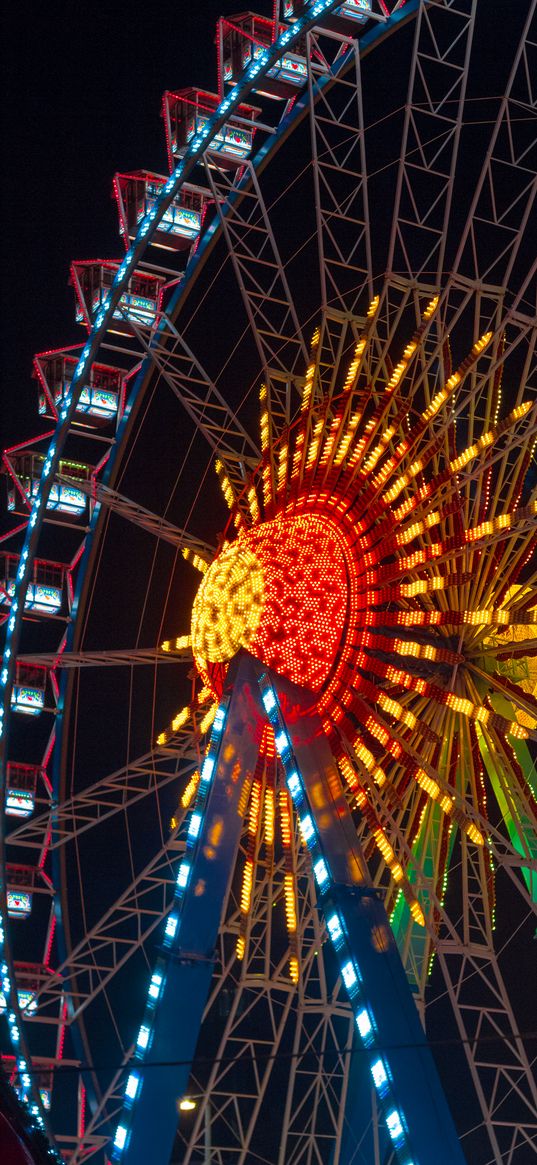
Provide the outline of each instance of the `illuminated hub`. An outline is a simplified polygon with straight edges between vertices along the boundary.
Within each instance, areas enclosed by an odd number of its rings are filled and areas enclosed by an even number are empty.
[[[241,647],[247,649],[265,664],[315,693],[321,692],[334,668],[345,633],[345,625],[349,604],[349,576],[353,569],[350,546],[335,525],[319,515],[309,514],[301,516],[284,515],[241,534],[232,545],[226,546],[204,576],[195,601],[192,622],[192,640],[194,656],[200,671],[210,684],[216,676],[212,664],[227,663]]]

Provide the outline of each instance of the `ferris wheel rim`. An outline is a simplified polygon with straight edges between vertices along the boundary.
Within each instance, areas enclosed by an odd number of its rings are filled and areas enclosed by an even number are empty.
[[[11,694],[23,618],[24,604],[30,568],[36,555],[41,531],[46,517],[41,488],[29,519],[23,552],[26,569],[22,578],[18,578],[11,608],[12,627],[8,627],[3,663],[8,675],[3,674],[4,714],[0,744],[0,795],[2,799],[2,812],[5,816],[6,761],[11,715]],[[257,69],[256,77],[247,79],[235,86],[233,102],[222,102],[211,121],[211,136],[193,152],[186,165],[177,167],[183,173],[169,190],[168,201],[173,199],[230,113],[236,108],[295,40],[318,25],[322,28],[322,18],[336,8],[340,0],[317,0],[309,5],[316,15],[307,14],[293,26],[284,43],[277,42],[262,67]],[[379,23],[362,37],[364,52],[373,49],[400,26],[412,19],[419,9],[421,0],[407,0],[401,9],[397,6],[385,22]],[[81,375],[69,406],[61,413],[47,453],[51,485],[68,433],[69,425],[86,378]],[[97,529],[102,516],[101,507],[97,505],[92,516],[75,600],[76,619],[69,625],[69,635],[76,636],[79,627],[78,604],[82,599],[84,579],[91,574],[91,562],[99,540]],[[176,303],[170,304],[170,309],[179,312],[221,231],[220,221],[215,217],[192,270],[176,293]],[[79,361],[86,374],[98,358],[114,308],[111,301],[102,318],[93,325]],[[254,167],[258,164],[262,168],[270,162],[285,139],[308,113],[307,93],[302,109],[291,112],[288,125],[265,144],[252,161]],[[122,450],[128,438],[129,421],[135,414],[145,392],[143,380],[144,362],[136,379],[138,391],[128,418],[124,416],[121,423],[126,430],[114,449],[103,479],[106,483],[114,479],[115,471],[120,469]],[[166,208],[165,204],[147,232],[142,252],[126,267],[115,291],[115,300],[119,299],[136,265],[148,246]],[[7,906],[5,868],[6,862],[5,831],[0,831],[0,867],[4,874],[0,887],[0,912],[7,922]],[[32,1058],[25,1034],[26,1024],[14,990],[12,1004],[26,1061],[31,1063]],[[58,740],[54,753],[54,770],[63,766],[64,742],[64,713],[57,718]],[[11,981],[15,982],[14,965],[9,934],[11,929],[5,925],[4,957],[9,968]],[[52,1143],[54,1135],[38,1094],[35,1098],[43,1122]],[[58,913],[57,935],[62,945],[64,941],[64,901]],[[63,710],[63,699],[69,700],[68,689],[70,682],[68,676],[59,708]],[[59,871],[59,893],[63,896],[65,880]],[[151,364],[149,359],[147,370],[149,380],[151,376]],[[219,115],[222,104],[227,104],[225,111]],[[140,232],[130,251],[135,250]]]

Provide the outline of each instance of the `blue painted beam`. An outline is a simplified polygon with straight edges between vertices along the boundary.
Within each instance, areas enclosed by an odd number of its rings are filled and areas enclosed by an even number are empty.
[[[372,884],[343,789],[342,782],[310,693],[259,667],[259,680],[263,701],[276,733],[276,745],[283,763],[287,781],[312,858],[319,908],[325,919],[354,1012],[362,1049],[366,1052],[384,1122],[399,1165],[465,1165],[462,1150],[381,897]],[[340,1165],[356,1160],[350,1138],[354,1129],[356,1149],[363,1134],[364,1097],[349,1090],[344,1121],[348,1131],[345,1153],[340,1156]],[[351,1082],[361,1075],[358,1071],[351,1073]]]
[[[208,789],[203,789],[204,767],[198,797],[190,818],[191,842],[179,869],[178,882],[183,897],[169,918],[178,920],[172,943],[162,949],[156,968],[157,995],[150,1024],[144,1021],[150,1032],[142,1063],[133,1065],[132,1105],[123,1118],[113,1157],[128,1165],[168,1165],[178,1124],[178,1102],[187,1092],[192,1062],[212,977],[217,936],[235,864],[243,821],[238,805],[245,782],[251,778],[257,760],[260,736],[259,700],[256,681],[249,658],[242,658],[230,669],[228,687],[230,698],[222,732],[216,748],[212,734],[209,758],[215,762],[206,769]]]

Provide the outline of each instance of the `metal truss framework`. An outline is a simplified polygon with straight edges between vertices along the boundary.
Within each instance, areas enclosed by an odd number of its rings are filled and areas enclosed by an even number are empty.
[[[458,938],[439,938],[436,950],[455,1020],[464,1048],[476,1091],[480,1099],[495,1160],[510,1164],[537,1150],[537,1086],[535,1078],[535,1060],[530,1058],[524,1039],[520,1037],[510,998],[497,959],[483,887],[486,883],[485,855],[479,854],[479,861],[462,842],[461,916],[457,926]],[[471,1161],[473,1141],[470,1134],[464,1147]]]
[[[302,976],[298,998],[285,973],[290,951],[283,948],[278,964],[274,963],[272,935],[274,906],[281,896],[281,868],[267,868],[254,887],[254,908],[246,955],[238,971],[234,950],[240,922],[239,902],[234,900],[219,938],[219,957],[205,1016],[210,1019],[222,995],[228,1000],[226,1020],[209,1077],[193,1077],[191,1093],[200,1098],[192,1126],[178,1132],[185,1165],[204,1149],[207,1127],[210,1131],[211,1152],[219,1165],[230,1159],[244,1165],[249,1160],[257,1115],[263,1103],[280,1055],[290,1055],[292,1080],[283,1117],[279,1162],[294,1165],[306,1161],[322,1161],[328,1144],[340,1145],[345,1105],[345,1091],[353,1037],[351,1008],[341,994],[340,980],[330,990],[324,963],[326,936],[313,895],[305,856],[296,830],[293,835],[294,856],[305,891],[301,899],[298,926],[298,945]],[[236,1085],[231,1096],[228,1086],[229,1073],[238,1071],[246,1094]],[[319,1132],[313,1115],[323,1112],[324,1139]],[[235,1129],[236,1147],[230,1148],[230,1128]],[[258,830],[257,845],[260,857],[262,840]]]
[[[434,16],[429,5],[421,4],[417,15],[412,60],[388,255],[388,271],[402,273],[410,278],[428,278],[437,286],[445,266],[445,250],[464,107],[476,12],[476,0],[449,0]]]
[[[353,313],[366,292],[370,300],[373,293],[373,281],[361,69],[359,46],[356,41],[341,41],[341,50],[349,60],[349,66],[342,75],[336,67],[328,71],[332,84],[316,92],[314,62],[317,46],[317,35],[310,35],[308,83],[311,139],[319,254],[319,268],[321,284],[320,302],[324,311],[329,307]]]
[[[246,312],[256,343],[263,377],[269,382],[273,368],[279,374],[291,372],[307,359],[307,352],[293,299],[259,181],[252,163],[247,163],[243,173],[230,172],[217,167],[213,158],[205,158],[206,178],[212,193]]]
[[[136,648],[113,651],[62,652],[58,654],[43,653],[30,655],[20,655],[19,660],[24,663],[41,665],[49,668],[74,669],[93,667],[106,667],[129,666],[166,663],[175,663],[191,659],[191,653],[189,649],[182,651],[166,652],[153,648]]]

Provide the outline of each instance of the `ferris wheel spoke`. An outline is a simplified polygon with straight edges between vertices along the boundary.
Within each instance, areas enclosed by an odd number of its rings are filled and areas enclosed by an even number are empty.
[[[535,803],[536,782],[534,765],[527,746],[522,742],[517,742],[516,751],[508,746],[496,733],[484,729],[478,733],[479,748],[509,839],[497,842],[494,848],[495,861],[511,876],[512,871],[516,871],[526,890],[528,905],[537,913],[537,811]]]
[[[95,481],[79,483],[81,491],[109,510],[158,538],[180,548],[184,547],[203,557],[214,553],[213,549],[206,543],[187,531],[177,527],[172,523],[102,482]],[[64,475],[58,475],[58,480],[68,482],[73,480]]]
[[[365,291],[372,298],[373,284],[361,70],[359,43],[355,40],[342,40],[341,49],[348,63],[343,68],[339,55],[323,80],[330,79],[330,84],[317,85],[314,65],[316,33],[309,35],[309,46],[307,56],[310,124],[321,291],[321,306],[325,309],[331,306],[344,312],[353,312]]]
[[[30,849],[41,848],[47,837],[47,850],[54,851],[68,845],[83,834],[102,825],[119,812],[126,812],[148,796],[158,796],[161,790],[180,780],[182,775],[188,776],[197,763],[197,752],[190,733],[184,733],[186,738],[181,746],[178,734],[172,751],[164,753],[160,750],[148,752],[69,798],[52,806],[46,812],[30,818],[13,829],[7,836],[8,843]]]
[[[465,0],[455,5],[443,4],[441,18],[435,21],[427,3],[420,3],[415,29],[411,63],[411,70],[393,212],[387,267],[389,272],[401,270],[412,279],[426,273],[437,284],[443,273],[448,224],[453,196],[453,184],[464,112],[469,62],[475,24],[476,0]]]
[[[64,651],[55,654],[45,653],[38,653],[29,655],[23,654],[18,657],[21,663],[45,666],[49,668],[72,669],[103,667],[132,666],[166,663],[189,662],[192,657],[191,649],[187,648],[181,651],[177,650],[172,653],[153,648],[133,648],[129,649],[94,651]]]
[[[512,685],[508,687],[504,676],[499,673],[491,674],[469,660],[467,666],[474,675],[488,682],[495,693],[499,693],[509,701],[511,713],[515,719],[519,710],[524,714],[522,718],[523,722],[536,718],[537,711],[534,698],[519,685]],[[523,658],[522,653],[526,650],[528,654],[534,654],[536,649],[535,638],[521,640],[516,649]],[[504,651],[505,656],[512,659],[514,650],[513,642]],[[488,645],[491,655],[497,655],[496,651]],[[474,690],[477,695],[477,690],[474,685]]]
[[[226,465],[231,479],[242,485],[244,481],[245,467],[255,465],[260,456],[258,448],[204,367],[170,317],[165,315],[161,327],[149,342],[140,331],[139,340],[159,375],[165,381],[213,450]]]
[[[282,375],[307,359],[307,352],[291,291],[257,173],[252,163],[246,163],[245,176],[237,176],[206,162],[206,178],[212,192],[235,275],[258,352],[263,377],[275,392]]]
[[[537,186],[537,164],[535,160],[535,149],[537,142],[537,110],[533,82],[533,58],[537,41],[536,2],[531,1],[513,64],[467,219],[461,235],[454,268],[491,284],[508,286],[512,271],[526,239],[530,242],[530,217]],[[530,303],[533,297],[530,288],[525,287]],[[530,244],[528,254],[534,255]],[[501,187],[497,184],[501,173]]]

